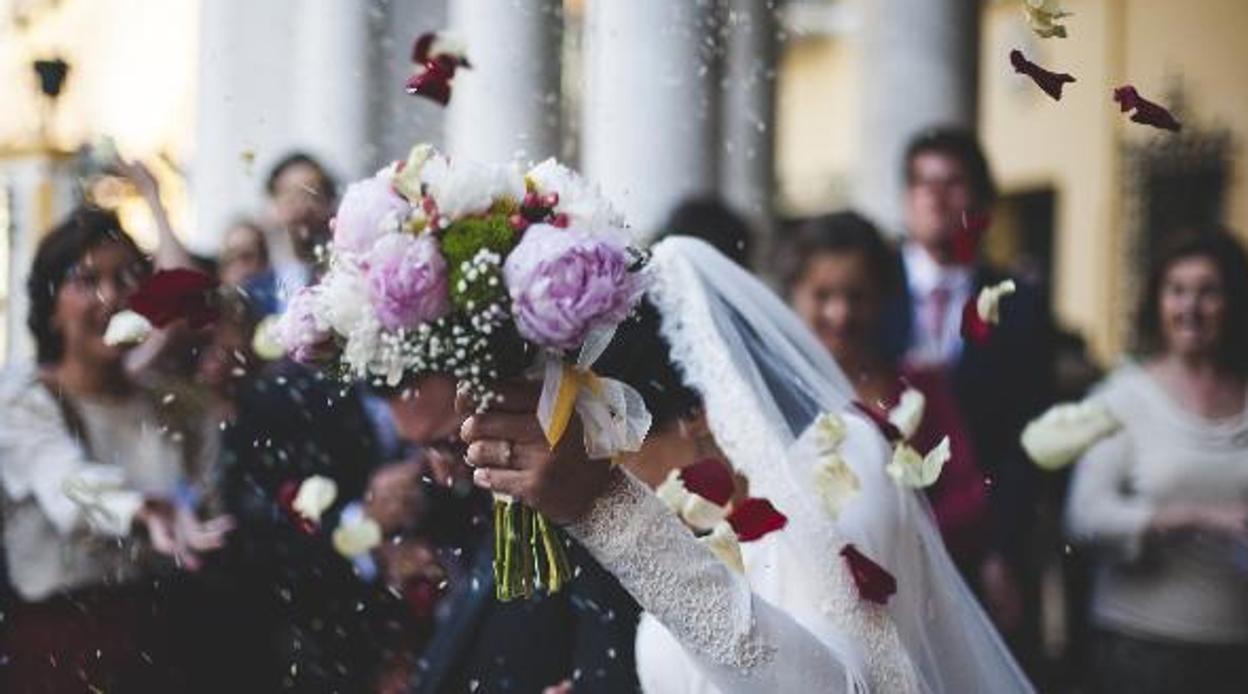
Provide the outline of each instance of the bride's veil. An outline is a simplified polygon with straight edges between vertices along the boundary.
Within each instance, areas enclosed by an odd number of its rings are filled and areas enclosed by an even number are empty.
[[[821,413],[838,413],[849,420],[854,391],[843,372],[803,324],[768,287],[704,243],[691,238],[671,237],[655,245],[650,266],[654,282],[650,297],[662,316],[662,332],[685,381],[702,396],[711,430],[733,464],[750,479],[752,495],[769,497],[789,518],[785,540],[800,549],[805,571],[823,586],[833,585],[843,545],[848,541],[895,576],[899,588],[887,605],[907,656],[918,674],[920,691],[938,694],[1029,692],[1033,690],[948,557],[922,494],[896,486],[883,471],[891,452],[881,435],[867,438],[871,446],[845,458],[861,482],[861,491],[834,520],[823,508],[811,487],[816,456],[801,453],[797,442]]]

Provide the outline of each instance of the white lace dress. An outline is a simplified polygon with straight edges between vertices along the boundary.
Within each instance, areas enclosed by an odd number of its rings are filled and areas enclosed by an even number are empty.
[[[746,574],[740,575],[716,559],[646,486],[621,471],[608,491],[569,531],[630,591],[645,611],[637,637],[638,676],[646,692],[680,693],[824,691],[918,692],[915,675],[886,608],[861,599],[840,556],[814,557],[783,529],[742,546]],[[832,585],[808,570],[812,559],[831,568]],[[868,446],[865,422],[851,424]]]

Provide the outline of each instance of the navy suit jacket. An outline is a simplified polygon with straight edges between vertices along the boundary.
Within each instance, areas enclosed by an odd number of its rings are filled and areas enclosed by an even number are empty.
[[[1019,441],[1023,426],[1052,402],[1054,368],[1052,320],[1040,292],[1030,284],[1018,282],[1018,291],[1001,302],[1001,321],[985,344],[964,343],[952,371],[954,394],[967,425],[980,463],[990,482],[989,497],[993,526],[988,534],[990,546],[1016,565],[1024,560],[1034,523],[1039,483],[1038,471],[1028,460]],[[885,348],[899,360],[913,343],[914,301],[901,260],[901,289],[886,310],[883,325]],[[982,264],[974,270],[973,293],[1009,278],[1005,273]]]

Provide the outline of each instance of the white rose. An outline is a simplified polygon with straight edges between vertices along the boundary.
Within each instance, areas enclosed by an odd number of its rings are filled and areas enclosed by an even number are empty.
[[[108,324],[103,337],[104,342],[110,346],[129,345],[140,343],[150,335],[153,329],[152,324],[142,315],[130,310],[124,310],[113,315]]]
[[[320,523],[321,515],[333,504],[337,494],[337,485],[333,480],[323,476],[315,475],[303,480],[292,502],[292,508],[304,518],[315,523]]]
[[[726,521],[721,521],[714,526],[709,534],[700,538],[701,542],[721,561],[739,573],[745,573],[744,564],[739,542],[736,533]]]
[[[924,416],[926,400],[922,393],[912,388],[907,388],[902,394],[896,406],[889,411],[888,416],[889,421],[900,431],[904,439],[910,439],[918,429]]]
[[[1068,403],[1055,405],[1025,427],[1021,437],[1022,446],[1034,462],[1043,469],[1055,470],[1069,464],[1100,439],[1110,435],[1120,428],[1120,424],[1101,403],[1090,400],[1077,403]]]
[[[887,474],[899,485],[912,488],[925,488],[935,483],[945,464],[951,457],[950,440],[946,435],[927,455],[921,455],[912,447],[904,442],[895,446],[893,458],[886,468]]]

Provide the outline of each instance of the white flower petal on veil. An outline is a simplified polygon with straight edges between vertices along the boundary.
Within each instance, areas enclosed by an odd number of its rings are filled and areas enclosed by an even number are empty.
[[[837,518],[846,504],[858,494],[861,488],[861,483],[857,476],[839,453],[834,452],[826,455],[816,465],[813,472],[813,485],[825,509],[832,518]]]
[[[893,457],[886,470],[890,477],[900,485],[913,488],[925,488],[935,483],[947,461],[951,458],[950,441],[947,435],[924,456],[907,443],[900,443],[895,447]]]
[[[702,543],[720,560],[738,573],[744,573],[745,569],[740,544],[736,534],[730,525],[722,520],[713,527],[708,535],[699,538]]]

